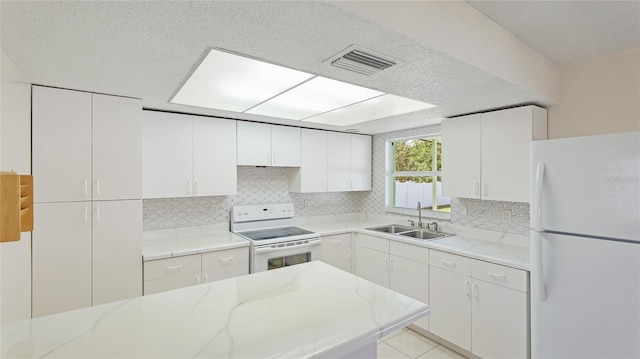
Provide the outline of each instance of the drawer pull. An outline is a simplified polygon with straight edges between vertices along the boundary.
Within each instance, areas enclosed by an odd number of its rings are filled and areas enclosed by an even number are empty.
[[[449,261],[442,259],[441,262],[446,266],[453,267],[454,269],[456,265],[455,262],[451,261]]]
[[[166,269],[168,271],[174,270],[178,270],[184,267],[183,266],[181,263],[180,265],[172,266],[167,266]]]
[[[465,282],[465,293],[468,297],[469,295],[469,282],[467,279]]]
[[[506,275],[502,274],[497,274],[490,271],[488,271],[489,276],[490,276],[495,279],[507,280],[506,279]]]
[[[331,243],[335,245],[337,245],[341,244],[341,240],[332,240]]]
[[[478,288],[477,283],[474,283],[472,287],[472,296],[475,298],[479,297],[478,296]]]
[[[223,258],[219,258],[219,262],[221,263],[225,263],[232,262],[234,258],[234,256],[230,256],[230,257]]]

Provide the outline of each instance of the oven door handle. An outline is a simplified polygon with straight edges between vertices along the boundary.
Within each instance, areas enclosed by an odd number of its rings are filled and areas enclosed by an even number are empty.
[[[321,244],[321,239],[310,239],[308,243],[296,245],[279,247],[274,248],[270,246],[260,247],[254,247],[254,253],[258,254],[274,252],[285,250],[294,249],[304,248],[306,247],[317,246]]]

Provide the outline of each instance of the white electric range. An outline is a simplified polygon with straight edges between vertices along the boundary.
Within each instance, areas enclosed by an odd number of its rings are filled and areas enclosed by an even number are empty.
[[[268,204],[233,206],[231,216],[231,231],[250,241],[250,272],[254,273],[312,261],[321,259],[321,242],[319,234],[293,225],[294,221],[294,206],[290,202],[280,204]]]

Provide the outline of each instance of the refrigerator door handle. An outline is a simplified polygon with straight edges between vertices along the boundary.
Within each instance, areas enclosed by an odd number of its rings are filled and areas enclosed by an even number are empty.
[[[542,251],[542,233],[543,229],[542,222],[542,194],[544,175],[544,162],[537,162],[535,188],[533,201],[534,201],[532,210],[533,216],[532,237],[533,241],[532,245],[533,253],[533,266],[534,266],[536,282],[534,284],[537,290],[539,301],[546,301],[546,293],[544,283],[544,277]]]

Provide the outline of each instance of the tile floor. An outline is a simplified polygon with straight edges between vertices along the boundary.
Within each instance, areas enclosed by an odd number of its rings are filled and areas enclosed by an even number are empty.
[[[377,348],[377,357],[380,359],[403,359],[407,358],[416,359],[465,359],[467,358],[430,339],[410,329],[404,328],[378,341]]]

